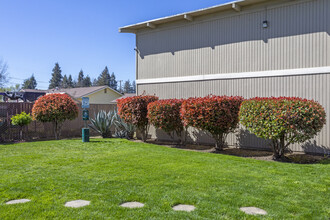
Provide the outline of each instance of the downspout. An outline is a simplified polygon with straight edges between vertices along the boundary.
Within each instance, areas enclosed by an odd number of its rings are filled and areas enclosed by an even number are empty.
[[[136,45],[135,49],[136,55],[136,77],[135,84],[138,79],[138,46],[137,37],[137,33],[135,33],[136,35],[136,39],[135,43],[136,41],[135,47]],[[138,90],[138,86],[136,83],[136,95],[139,94]]]

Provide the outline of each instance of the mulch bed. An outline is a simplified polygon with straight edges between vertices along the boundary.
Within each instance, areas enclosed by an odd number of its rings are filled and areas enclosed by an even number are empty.
[[[285,159],[281,161],[277,161],[273,159],[273,154],[271,151],[263,150],[248,149],[238,148],[226,148],[222,151],[216,151],[214,147],[209,145],[198,145],[188,144],[184,146],[173,144],[169,142],[165,142],[152,140],[148,140],[148,143],[160,145],[172,148],[176,148],[186,150],[202,152],[222,154],[248,158],[259,160],[270,161],[283,162],[305,164],[326,163],[326,164],[330,163],[330,156],[308,154],[303,152],[289,152],[285,154]],[[136,140],[138,143],[142,141]]]

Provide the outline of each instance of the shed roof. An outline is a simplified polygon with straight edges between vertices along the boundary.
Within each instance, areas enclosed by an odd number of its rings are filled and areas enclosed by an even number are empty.
[[[206,8],[188,12],[183,13],[171,16],[160,18],[143,22],[131,25],[126,26],[119,28],[119,32],[124,33],[136,33],[139,29],[152,28],[156,28],[158,24],[159,25],[176,21],[185,20],[192,21],[194,17],[210,14],[227,10],[232,9],[237,11],[241,11],[241,7],[245,6],[259,3],[267,1],[268,0],[239,0],[231,2],[230,2]]]

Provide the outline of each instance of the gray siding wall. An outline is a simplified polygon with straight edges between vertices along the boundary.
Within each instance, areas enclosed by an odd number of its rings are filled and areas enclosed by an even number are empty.
[[[137,73],[137,79],[141,79],[171,77],[212,74],[246,72],[330,66],[330,0],[301,0],[299,1],[269,1],[265,4],[243,8],[241,12],[230,11],[197,18],[192,22],[178,22],[157,27],[156,29],[137,33],[137,46],[139,50]],[[262,28],[262,23],[265,19],[269,21],[269,29]]]
[[[148,94],[154,94],[158,96],[162,99],[171,98],[179,98],[198,97],[205,96],[209,94],[220,95],[238,95],[246,98],[250,98],[258,96],[264,97],[271,96],[277,97],[282,96],[293,96],[316,100],[324,107],[327,113],[327,123],[320,134],[311,143],[299,144],[291,146],[291,149],[295,151],[306,151],[314,153],[330,153],[330,102],[329,98],[330,92],[330,73],[328,74],[322,74],[298,76],[275,77],[240,79],[203,81],[192,82],[174,83],[138,85],[138,90],[140,95],[144,90]],[[228,137],[228,141],[229,145],[253,148],[269,148],[268,144],[245,131],[244,129],[235,135]],[[154,138],[164,139],[168,138],[162,132],[151,129]],[[200,139],[197,141],[204,143],[212,143],[213,139],[203,135],[199,137],[194,137]],[[240,140],[235,136],[239,134]]]
[[[137,33],[136,41],[139,52],[137,59],[137,79],[147,79],[188,76],[262,71],[305,68],[330,66],[330,0],[308,0],[286,1],[278,0],[243,8],[241,12],[228,11],[197,18],[192,22],[184,21],[162,25],[153,30],[144,30]],[[209,94],[220,95],[238,95],[248,98],[259,96],[263,97],[272,96],[296,96],[315,100],[319,102],[325,107],[328,117],[326,126],[313,142],[290,146],[293,151],[305,151],[317,153],[330,153],[330,102],[329,98],[330,90],[330,73],[322,74],[293,76],[250,78],[169,83],[143,84],[137,84],[138,94],[155,94],[161,98],[185,98],[197,96],[205,96]],[[268,148],[268,143],[246,132],[243,129],[238,133],[227,138],[230,145],[257,148]],[[199,134],[194,139],[202,143],[212,143],[212,139],[203,134]],[[162,132],[152,129],[152,136],[161,139],[168,138]],[[262,25],[263,20],[269,20],[269,28],[263,30]]]

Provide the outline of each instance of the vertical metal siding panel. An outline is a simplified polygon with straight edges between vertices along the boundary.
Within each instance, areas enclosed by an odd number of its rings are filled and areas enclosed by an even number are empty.
[[[329,1],[318,0],[285,6],[268,10],[269,28],[265,29],[261,28],[261,23],[265,14],[265,11],[244,14],[239,12],[234,16],[206,22],[189,22],[186,26],[164,30],[157,30],[142,34],[137,40],[141,51],[146,52],[144,58],[139,58],[139,71],[141,78],[149,78],[183,76],[224,73],[242,72],[296,68],[303,68],[330,65],[329,56],[330,47],[329,38],[329,14],[326,10],[330,8]]]
[[[330,152],[330,139],[328,133],[329,133],[330,123],[329,117],[330,113],[330,107],[328,98],[328,94],[330,94],[330,73],[328,74],[299,76],[279,77],[265,78],[247,79],[221,80],[194,82],[161,84],[138,85],[139,92],[145,90],[149,94],[155,94],[160,96],[160,98],[187,98],[193,96],[204,96],[210,93],[208,91],[213,91],[217,95],[241,95],[247,98],[250,98],[256,96],[266,96],[269,94],[275,94],[278,96],[296,96],[306,98],[313,99],[321,103],[326,110],[328,116],[327,120],[327,124],[320,134],[315,139],[315,140],[319,147],[309,148],[307,151],[317,153],[322,153],[325,147]],[[254,147],[263,148],[267,147],[267,143],[261,139],[257,139],[252,138],[247,138],[245,144],[248,144],[247,147]],[[228,139],[228,143],[234,146],[237,141],[235,136],[231,135]],[[291,146],[291,149],[295,151],[302,151],[301,145],[296,144]],[[258,85],[262,85],[268,84],[267,88]],[[289,87],[295,87],[291,91]]]
[[[158,54],[148,54],[143,59],[139,57],[139,64],[138,71],[141,78],[151,78],[177,76],[183,76],[241,71],[251,71],[288,68],[298,68],[330,65],[330,1],[324,0],[317,0],[269,10],[268,15],[270,22],[270,29],[264,29],[260,28],[264,12],[260,12],[207,22],[194,25],[190,23],[186,26],[168,31],[160,31],[138,37],[138,45],[147,51],[163,50]],[[295,96],[314,99],[322,104],[327,112],[327,125],[315,139],[320,148],[312,148],[308,151],[322,152],[322,146],[329,148],[330,144],[330,104],[328,96],[330,92],[330,74],[314,75],[224,80],[138,85],[139,95],[145,90],[149,94],[155,94],[162,98],[186,98],[194,96],[204,96],[212,93],[218,95],[241,95],[247,98],[258,96]],[[263,141],[250,138],[246,143],[250,146],[262,148],[267,144]],[[246,41],[226,43],[230,40],[242,40],[242,36],[236,36],[243,31],[251,40]],[[237,142],[235,136],[229,136],[228,141],[231,145]],[[302,150],[301,145],[293,145],[292,150]],[[169,49],[176,50],[173,56]],[[183,51],[179,48],[189,48]],[[294,34],[300,32],[304,34]],[[214,44],[214,48],[209,47]]]

